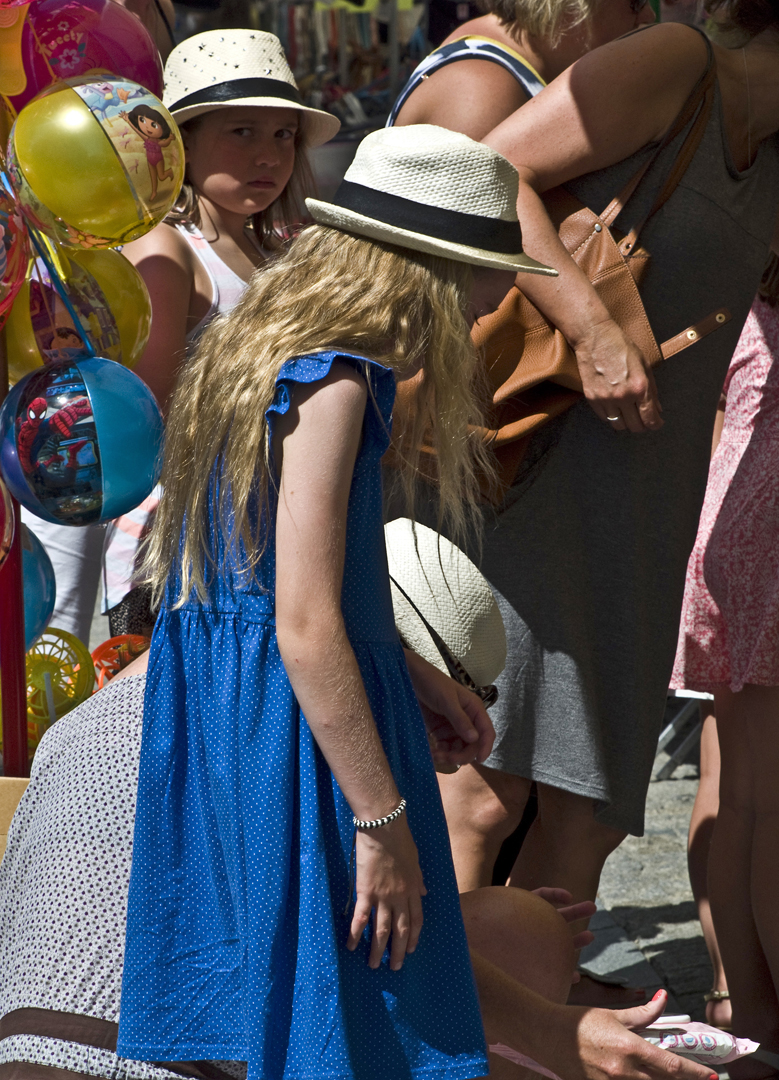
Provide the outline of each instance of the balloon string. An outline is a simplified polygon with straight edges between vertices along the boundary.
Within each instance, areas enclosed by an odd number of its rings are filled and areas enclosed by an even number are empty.
[[[46,267],[53,285],[60,297],[73,322],[74,328],[78,328],[89,356],[94,358],[97,354],[89,335],[81,319],[74,308],[63,281],[38,234],[36,229],[28,225],[29,234],[36,251]]]

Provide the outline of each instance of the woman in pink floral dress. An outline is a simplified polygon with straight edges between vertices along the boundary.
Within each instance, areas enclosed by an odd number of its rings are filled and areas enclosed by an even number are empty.
[[[672,686],[714,693],[721,758],[720,803],[708,861],[710,903],[732,1001],[734,1033],[759,1038],[766,1051],[779,1051],[779,860],[775,857],[779,847],[779,308],[759,296],[753,305],[726,377],[724,419],[720,441],[712,458],[705,501],[695,546],[689,561],[680,635]],[[734,1076],[756,1078],[775,1073],[777,1066],[754,1058]]]

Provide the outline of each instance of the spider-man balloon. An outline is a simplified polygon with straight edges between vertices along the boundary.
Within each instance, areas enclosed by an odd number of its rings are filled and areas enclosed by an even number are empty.
[[[63,524],[82,525],[116,518],[134,508],[149,494],[158,478],[163,425],[154,397],[144,383],[123,366],[104,358],[85,358],[37,369],[14,386],[0,409],[0,466],[9,489],[21,504],[42,519]]]

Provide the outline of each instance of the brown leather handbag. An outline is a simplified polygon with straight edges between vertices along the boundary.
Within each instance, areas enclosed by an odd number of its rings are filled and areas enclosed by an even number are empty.
[[[732,314],[722,307],[658,346],[638,291],[650,254],[637,243],[645,222],[663,206],[680,182],[699,145],[711,113],[715,82],[714,58],[709,45],[709,65],[665,138],[650,158],[602,213],[597,215],[562,187],[547,191],[542,199],[567,251],[588,276],[610,314],[629,338],[636,344],[651,365],[682,351],[730,320]],[[574,352],[564,337],[515,285],[496,312],[475,324],[472,337],[483,356],[492,406],[485,435],[494,451],[502,490],[493,496],[497,498],[512,484],[533,432],[580,400],[582,387]],[[623,238],[611,226],[661,151],[696,117],[649,214]]]

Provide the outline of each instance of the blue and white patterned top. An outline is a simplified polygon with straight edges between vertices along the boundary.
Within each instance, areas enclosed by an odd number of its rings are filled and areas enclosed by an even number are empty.
[[[420,946],[396,973],[385,958],[378,970],[368,968],[369,933],[354,952],[347,951],[350,854],[353,836],[352,813],[307,725],[279,656],[274,616],[274,532],[272,507],[268,542],[254,578],[232,568],[219,530],[213,528],[213,551],[218,571],[207,602],[163,607],[155,627],[148,669],[118,1049],[119,1055],[153,1061],[233,1059],[248,1062],[248,1080],[463,1080],[488,1073],[484,1040],[441,803],[425,730],[394,623],[382,521],[381,458],[388,445],[395,386],[393,372],[361,357],[325,352],[288,361],[281,370],[268,424],[288,410],[295,385],[323,380],[337,358],[362,373],[370,392],[349,498],[342,610],[375,721],[397,785],[408,802],[408,815],[427,889]]]
[[[480,59],[498,64],[511,73],[530,97],[536,96],[546,85],[529,62],[508,47],[492,40],[478,35],[469,35],[442,46],[432,52],[416,68],[401,91],[388,118],[386,126],[393,127],[402,107],[420,83],[442,67],[461,60]]]

